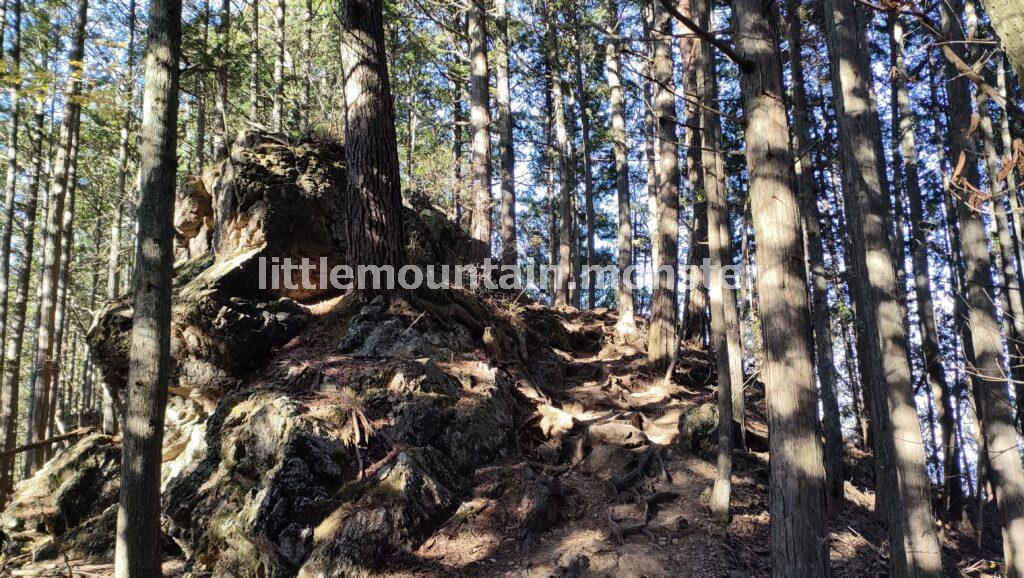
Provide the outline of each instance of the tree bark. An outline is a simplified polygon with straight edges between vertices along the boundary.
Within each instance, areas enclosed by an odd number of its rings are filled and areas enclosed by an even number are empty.
[[[181,41],[181,0],[151,0],[149,14],[150,21],[146,56],[140,150],[137,268],[134,281],[134,312],[130,346],[124,433],[122,443],[122,462],[115,556],[115,578],[162,575],[162,541],[160,525],[160,483],[161,451],[168,384],[172,368],[171,349],[171,296],[173,253],[173,214],[177,165],[177,133],[179,65]]]
[[[654,113],[657,135],[657,145],[660,155],[657,165],[658,182],[656,199],[657,209],[656,227],[650,234],[658,238],[658,259],[654,264],[651,315],[648,343],[648,361],[652,369],[661,371],[669,367],[677,344],[675,330],[678,257],[678,222],[679,204],[678,195],[680,176],[678,160],[677,123],[674,71],[672,48],[672,28],[670,16],[658,2],[653,2],[652,57],[652,75],[655,86]]]
[[[623,95],[621,75],[621,50],[619,32],[620,17],[616,0],[608,0],[606,26],[608,33],[605,49],[605,70],[609,91],[609,108],[611,119],[611,136],[613,143],[615,178],[617,201],[617,256],[619,271],[618,288],[618,318],[616,329],[619,335],[626,339],[632,338],[636,332],[633,277],[628,268],[633,264],[632,253],[633,237],[631,215],[627,132],[625,118],[625,100]]]
[[[476,258],[479,263],[490,257],[492,224],[491,209],[491,158],[489,88],[489,73],[487,53],[486,11],[482,0],[472,0],[467,14],[468,20],[470,68],[470,118],[472,134],[471,164],[473,205],[473,213],[471,221],[471,231]]]
[[[342,41],[342,65],[345,82],[346,116],[345,143],[348,174],[347,193],[349,248],[351,265],[391,265],[396,271],[405,263],[405,244],[394,108],[388,75],[381,0],[347,0],[341,3]],[[363,292],[365,296],[392,293],[366,288]]]
[[[1024,78],[1024,9],[1017,0],[981,0],[992,26],[999,38],[1000,44],[1019,78]]]
[[[508,31],[508,16],[506,0],[496,0],[497,14],[496,18],[497,34],[495,41],[495,72],[497,88],[497,99],[501,192],[501,231],[502,247],[501,262],[507,265],[515,265],[518,261],[516,215],[514,128],[514,121],[511,108],[510,73],[510,43]]]
[[[829,576],[829,543],[825,519],[825,478],[816,403],[806,271],[803,262],[800,210],[795,192],[787,115],[781,83],[782,69],[776,42],[777,34],[768,6],[757,0],[732,0],[732,28],[737,50],[746,62],[740,69],[740,91],[745,119],[745,135],[752,217],[757,244],[757,283],[764,347],[762,374],[767,396],[770,438],[770,509],[772,576]]]
[[[68,176],[73,135],[77,132],[81,108],[80,99],[82,84],[80,76],[74,74],[69,76],[66,89],[66,104],[60,130],[60,142],[54,163],[51,191],[52,200],[49,204],[45,228],[47,235],[44,249],[40,280],[40,323],[36,341],[35,354],[36,392],[30,420],[32,435],[37,440],[45,438],[49,417],[48,408],[53,374],[55,370],[54,346],[58,280],[62,250],[61,225],[68,188]],[[71,44],[68,54],[68,62],[82,64],[84,57],[85,30],[88,6],[88,0],[78,0]],[[33,471],[42,465],[45,457],[44,452],[37,450],[28,457]]]

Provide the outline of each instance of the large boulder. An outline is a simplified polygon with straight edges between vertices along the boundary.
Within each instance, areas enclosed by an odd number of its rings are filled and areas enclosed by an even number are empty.
[[[325,259],[329,268],[342,263],[346,260],[346,246],[344,210],[344,190],[346,178],[343,147],[338,141],[322,138],[292,142],[280,136],[249,130],[241,134],[233,145],[227,158],[204,173],[202,181],[211,198],[213,215],[213,246],[218,264],[252,252],[270,258],[308,259],[319,267],[320,259]],[[271,291],[275,296],[306,300],[331,292],[329,287],[304,288],[296,275],[294,290],[283,283]]]
[[[704,403],[699,405],[688,408],[680,415],[678,423],[678,445],[681,450],[709,459],[715,456],[717,447],[718,423],[719,415],[717,405],[710,403]]]

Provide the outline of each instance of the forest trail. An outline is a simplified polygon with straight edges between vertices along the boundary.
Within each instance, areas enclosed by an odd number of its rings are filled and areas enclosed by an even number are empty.
[[[335,189],[345,179],[336,142],[308,140],[290,144],[253,132],[238,140],[230,162],[195,179],[180,193],[182,216],[196,220],[178,240],[172,336],[176,371],[165,421],[161,501],[167,576],[408,576],[586,576],[622,578],[673,576],[767,576],[770,571],[767,432],[764,388],[754,374],[745,383],[747,447],[734,452],[732,519],[727,527],[712,521],[703,497],[714,481],[717,437],[716,380],[711,354],[700,344],[682,343],[670,380],[647,367],[645,327],[630,341],[617,334],[615,311],[547,308],[518,292],[450,290],[424,291],[390,302],[353,295],[256,291],[255,256],[334,246],[332,223],[342,222]],[[7,545],[0,576],[104,576],[111,575],[121,451],[120,438],[93,433],[64,448],[33,477],[21,483],[0,518]],[[846,503],[830,517],[834,576],[879,575],[889,567],[884,528],[873,513],[871,456],[847,446]],[[464,263],[465,235],[432,205],[411,194],[404,209],[411,263]],[[129,294],[102,307],[88,337],[94,361],[111,387],[124,387],[133,310]],[[979,552],[972,537],[950,530],[945,535],[947,575],[980,575],[999,552]],[[995,516],[986,514],[986,532],[998,535]]]
[[[518,379],[518,420],[505,452],[476,470],[443,514],[433,520],[423,539],[387,554],[380,569],[365,575],[415,578],[489,576],[599,576],[621,578],[673,576],[768,576],[770,567],[766,491],[768,480],[763,391],[756,382],[747,386],[747,450],[736,451],[731,522],[726,528],[712,521],[702,495],[714,481],[714,375],[707,351],[683,346],[671,383],[645,370],[642,339],[625,343],[614,333],[615,314],[602,309],[593,311],[557,310],[530,304],[515,308],[539,342],[525,345],[548,347],[558,361],[548,369],[548,380]],[[874,495],[865,487],[871,474],[864,455],[851,448],[861,463],[848,463],[847,503],[832,521],[832,560],[835,576],[879,575],[888,567],[883,529],[870,511]],[[329,381],[368,362],[380,367],[409,360],[403,353],[369,359],[358,353],[326,356],[319,344],[333,343],[352,312],[341,297],[310,307],[315,319],[305,333],[279,352],[264,375],[289,367],[291,373],[320,359],[321,381]],[[111,576],[112,565],[91,560],[67,558],[9,569],[11,576]],[[484,339],[479,347],[437,363],[446,372],[470,371],[486,357],[515,376],[530,369],[502,358],[501,348],[488,347]],[[957,552],[976,552],[970,538],[947,532],[950,560]],[[188,558],[172,557],[164,568],[168,575],[190,575]],[[419,313],[406,310],[383,319],[402,319],[405,334],[412,333]],[[949,575],[960,575],[968,565],[984,570],[983,559],[956,559]],[[690,437],[680,441],[680,421],[690,423]],[[371,424],[371,430],[384,431],[386,419]],[[506,298],[493,299],[509,310]]]

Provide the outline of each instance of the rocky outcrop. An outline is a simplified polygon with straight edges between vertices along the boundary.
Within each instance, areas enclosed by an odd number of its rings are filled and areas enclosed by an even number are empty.
[[[344,177],[340,145],[327,141],[290,142],[270,135],[247,133],[232,147],[231,156],[181,191],[176,221],[180,261],[175,268],[172,320],[173,373],[163,446],[162,497],[167,547],[181,554],[190,574],[236,577],[368,575],[414,547],[450,521],[467,497],[481,491],[493,492],[505,524],[523,538],[542,532],[561,519],[571,493],[549,474],[531,467],[502,465],[486,471],[496,484],[482,491],[478,469],[508,460],[532,411],[530,404],[561,386],[566,373],[561,348],[598,351],[602,332],[567,326],[561,317],[540,308],[457,290],[429,292],[398,302],[262,289],[258,284],[260,257],[325,258],[333,265],[344,253],[342,198]],[[34,478],[19,486],[14,504],[2,515],[9,548],[48,556],[71,550],[86,558],[110,559],[116,515],[119,444],[117,438],[91,436],[62,452]],[[410,263],[455,265],[468,261],[467,236],[421,197],[410,193],[405,211]],[[115,391],[124,388],[133,315],[131,297],[126,295],[103,306],[87,336],[93,361]],[[591,426],[593,438],[630,447],[644,442],[643,432]],[[561,415],[566,435],[577,423]],[[208,235],[212,251],[202,252]]]
[[[176,269],[172,317],[172,355],[176,362],[175,381],[178,387],[214,394],[227,388],[236,380],[265,362],[269,353],[298,334],[310,320],[307,311],[290,299],[273,297],[257,290],[251,284],[257,264],[255,251],[216,263],[207,255],[180,264]],[[107,383],[117,389],[122,388],[127,377],[128,353],[132,323],[132,306],[130,297],[126,296],[109,303],[101,309],[87,337],[96,364],[101,370]]]
[[[214,221],[213,221],[212,198],[200,177],[189,177],[177,191],[175,201],[174,228],[174,249],[175,259],[179,261],[191,259],[208,253],[211,248]]]
[[[105,555],[113,545],[113,533],[107,534],[105,541],[80,530],[97,524],[104,512],[114,506],[118,500],[121,447],[112,437],[94,433],[85,437],[47,463],[33,477],[18,484],[12,501],[0,516],[0,525],[6,538],[6,551],[13,553],[23,552],[30,553],[33,559],[46,559],[57,555],[56,540],[60,539],[65,551],[73,551],[88,555]]]

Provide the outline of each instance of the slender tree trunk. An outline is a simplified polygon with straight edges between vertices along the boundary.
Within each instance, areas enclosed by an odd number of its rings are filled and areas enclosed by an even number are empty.
[[[17,446],[17,429],[19,406],[19,390],[21,365],[32,264],[34,259],[35,228],[42,168],[42,149],[45,124],[45,109],[43,100],[37,100],[33,116],[33,130],[31,138],[32,155],[31,164],[32,175],[26,195],[24,231],[24,240],[21,263],[12,310],[10,339],[5,343],[3,373],[0,382],[0,432],[4,434],[3,449],[5,453]],[[0,505],[6,504],[13,491],[13,475],[14,461],[13,456],[6,456],[0,460]],[[41,69],[48,69],[45,58]]]
[[[1013,155],[1013,142],[1010,134],[1009,116],[1004,113],[1001,117],[1000,130],[1000,139],[1004,157],[1005,183],[1006,195],[1009,203],[1011,220],[1013,227],[1013,244],[1015,249],[1016,263],[1019,267],[1024,267],[1024,220],[1022,220],[1022,208],[1018,199],[1017,190],[1017,181],[1013,170],[1006,170],[1005,164]],[[1016,380],[1014,384],[1018,429],[1024,429],[1024,381]],[[1008,62],[1003,61],[997,67],[997,86],[1002,98],[1007,99],[1006,70]],[[1017,342],[1010,344],[1010,351],[1017,353],[1019,357],[1024,357],[1024,343]]]
[[[574,66],[575,86],[580,114],[582,162],[584,189],[584,212],[586,232],[586,265],[593,268],[596,264],[595,241],[595,228],[596,218],[594,204],[594,186],[593,179],[591,130],[590,126],[591,116],[587,86],[585,82],[584,60],[582,56],[583,48],[580,38],[578,6],[573,6],[572,11],[573,37],[576,57]],[[596,274],[591,270],[580,283],[585,283],[587,294],[587,307],[594,308],[596,294]]]
[[[259,18],[260,4],[259,0],[252,0],[251,29],[251,39],[249,57],[249,122],[258,123],[260,114],[259,95],[259,68],[260,60],[259,27]]]
[[[1005,206],[1005,197],[1017,194],[1015,190],[1001,187],[999,155],[996,150],[992,121],[989,113],[988,96],[979,92],[976,97],[982,148],[984,155],[997,232],[999,273],[1002,281],[1000,295],[1003,307],[1003,314],[1002,318],[1005,328],[1010,374],[1015,383],[1024,383],[1024,357],[1021,350],[1024,339],[1024,301],[1021,294],[1021,281],[1016,257],[1017,253],[1011,234]]]
[[[928,477],[907,349],[907,337],[887,210],[889,190],[880,150],[881,132],[874,107],[869,57],[862,47],[867,41],[854,0],[826,0],[825,28],[832,65],[832,78],[843,172],[843,186],[852,260],[858,282],[851,287],[863,331],[859,333],[862,372],[870,398],[874,423],[878,495],[884,499],[880,509],[887,521],[895,576],[940,576],[942,569],[941,552],[931,511]]]
[[[227,66],[229,45],[231,0],[222,0],[220,12],[216,28],[217,36],[217,49],[215,56],[217,64],[216,71],[216,93],[215,97],[216,119],[216,128],[214,139],[215,159],[220,160],[226,157],[230,146],[228,132],[228,71]]]
[[[44,220],[44,224],[48,221],[52,205],[51,190],[51,179],[53,171],[53,166],[50,160],[53,156],[54,148],[55,112],[55,100],[51,98],[50,102],[48,127],[45,139],[47,149],[43,157],[45,169],[41,178],[43,206],[41,214]],[[28,408],[24,439],[26,444],[33,442],[35,431],[35,417],[37,394],[39,360],[33,351],[29,375],[29,383]],[[32,324],[31,341],[33,345],[37,343],[42,323],[43,283],[37,281],[35,295],[35,305]],[[22,476],[26,478],[31,476],[35,470],[35,464],[31,454],[26,454],[23,464]],[[45,249],[49,244],[51,233],[44,225],[40,230],[41,246],[45,257]]]
[[[197,118],[195,151],[196,155],[195,173],[201,173],[207,162],[206,154],[207,112],[207,89],[208,73],[200,72],[197,78],[196,98]],[[209,44],[210,0],[203,0],[201,13],[202,23],[201,52],[204,58],[209,58]],[[130,29],[130,43],[134,43],[134,0],[130,0],[131,5],[129,17]],[[127,88],[123,80],[122,91]]]
[[[621,70],[621,50],[618,25],[620,21],[618,6],[616,0],[608,0],[605,26],[609,30],[605,48],[605,71],[609,89],[609,107],[611,118],[611,134],[614,154],[618,217],[617,230],[617,240],[619,276],[618,283],[618,320],[615,328],[621,337],[629,339],[636,334],[635,311],[633,291],[634,278],[629,269],[633,265],[632,254],[633,236],[631,219],[627,132],[625,120],[625,102],[622,89]]]
[[[559,176],[558,268],[555,283],[555,307],[568,307],[570,300],[571,261],[572,225],[572,193],[569,174],[569,139],[566,120],[564,86],[560,72],[558,42],[555,12],[549,12],[546,40],[547,60],[550,65],[552,102],[554,111],[555,145],[554,149]]]
[[[707,202],[702,192],[694,201],[690,250],[688,254],[686,269],[683,273],[687,280],[687,290],[685,294],[680,325],[683,340],[701,344],[705,343],[708,326],[708,288],[699,268],[708,257],[708,239]]]
[[[7,69],[7,73],[13,80],[9,86],[10,105],[7,140],[7,170],[5,188],[5,199],[2,229],[0,233],[0,343],[6,343],[8,335],[8,327],[7,323],[8,311],[10,271],[10,258],[16,200],[18,165],[17,159],[18,131],[20,112],[20,77],[21,39],[21,0],[9,0],[12,5],[13,16],[12,41]],[[5,362],[0,359],[0,370]]]
[[[507,0],[496,0],[497,14],[496,18],[497,34],[495,41],[495,72],[497,88],[497,104],[501,190],[501,214],[502,264],[513,265],[518,262],[516,216],[515,171],[515,156],[513,136],[514,124],[511,107],[510,74],[510,44],[508,30]]]
[[[274,24],[276,48],[273,75],[274,91],[273,91],[271,124],[274,131],[279,133],[284,131],[283,121],[284,115],[283,111],[284,103],[284,77],[286,38],[285,25],[286,0],[277,0],[274,11]]]
[[[654,264],[651,317],[648,341],[648,358],[650,366],[656,370],[665,370],[671,362],[677,342],[675,333],[678,255],[678,224],[679,204],[678,195],[680,176],[678,160],[677,123],[674,71],[672,48],[672,24],[668,13],[658,2],[654,2],[652,35],[653,39],[652,74],[655,85],[654,112],[660,156],[657,167],[658,183],[656,199],[657,209],[656,229],[650,233],[658,238],[658,260]]]
[[[483,0],[472,0],[468,15],[468,27],[470,43],[469,55],[470,59],[470,117],[472,133],[472,158],[471,167],[472,179],[473,213],[471,221],[472,235],[477,261],[481,262],[490,256],[492,223],[491,210],[491,157],[488,60],[487,55],[486,10]]]
[[[162,543],[160,525],[160,471],[165,409],[172,364],[170,352],[173,215],[177,161],[178,80],[181,37],[181,0],[151,0],[140,147],[140,197],[138,217],[137,269],[134,282],[134,313],[129,355],[129,373],[126,388],[127,394],[115,557],[115,578],[162,576]]]
[[[961,245],[965,265],[967,301],[973,360],[969,365],[973,378],[981,430],[989,459],[987,467],[1003,526],[1003,550],[1007,576],[1014,578],[1024,577],[1024,478],[1002,360],[1002,342],[994,303],[992,272],[990,266],[988,245],[979,207],[973,207],[968,202],[970,187],[976,187],[979,181],[976,162],[966,160],[961,171],[954,173],[952,184],[962,199],[958,204]],[[947,66],[947,89],[950,119],[950,147],[953,158],[964,159],[970,155],[970,104],[969,87],[960,81],[966,81]],[[962,41],[957,0],[942,4],[943,34],[952,42]]]
[[[313,65],[314,57],[312,45],[313,25],[315,14],[312,0],[305,0],[305,15],[301,53],[303,54],[303,67],[302,96],[299,108],[299,129],[304,133],[308,131],[310,122],[309,117],[312,94]]]
[[[897,16],[890,15],[893,45],[898,55],[893,75],[898,117],[896,121],[899,132],[903,166],[904,188],[908,198],[912,237],[911,248],[912,268],[924,365],[932,397],[935,402],[935,417],[941,431],[941,440],[943,471],[943,500],[941,512],[950,522],[949,513],[958,516],[962,510],[963,492],[960,483],[959,459],[955,452],[954,428],[951,395],[940,348],[930,281],[931,273],[928,258],[928,224],[925,219],[914,131],[914,119],[910,104],[905,67],[903,24]]]
[[[757,245],[757,282],[764,346],[762,376],[767,392],[770,439],[770,504],[772,576],[829,576],[829,543],[826,525],[825,478],[818,422],[812,358],[811,323],[803,258],[800,212],[794,184],[788,122],[781,83],[782,72],[774,24],[768,6],[757,0],[732,0],[732,28],[737,50],[745,61],[740,70],[740,84],[745,121],[746,150],[752,216]]]
[[[401,204],[401,187],[395,125],[395,115],[388,75],[381,0],[351,0],[342,4],[342,65],[345,80],[346,114],[345,144],[348,173],[348,202],[350,258],[354,265],[389,265],[397,269],[405,263],[405,246]]]
[[[722,267],[732,266],[731,236],[723,158],[721,151],[721,124],[717,113],[718,93],[714,54],[709,43],[695,39],[689,64],[693,71],[693,82],[701,107],[693,106],[688,113],[696,117],[686,124],[696,134],[689,143],[701,156],[700,163],[693,163],[693,170],[702,170],[702,175],[696,181],[702,183],[707,205],[709,269],[706,273],[709,281],[711,340],[716,355],[718,381],[717,404],[719,410],[717,468],[710,504],[712,515],[719,523],[728,524],[730,515],[732,457],[734,430],[733,389],[742,387],[742,369],[737,373],[734,358],[740,354],[736,320],[735,295]],[[690,7],[693,19],[705,30],[713,29],[708,0],[690,0]]]
[[[555,114],[553,93],[554,87],[552,80],[556,73],[549,58],[551,52],[547,47],[547,37],[544,38],[545,45],[543,58],[544,72],[545,139],[546,189],[547,231],[548,263],[551,268],[551,273],[545,281],[549,283],[550,304],[554,305],[558,298],[557,272],[555,268],[558,262],[559,252],[557,211],[558,195],[556,188],[556,173],[559,163],[559,156],[554,134]]]
[[[80,99],[82,84],[79,75],[70,75],[65,93],[67,97],[65,109],[60,131],[60,142],[54,163],[53,181],[50,193],[53,197],[49,207],[45,227],[47,232],[40,281],[41,292],[40,311],[41,317],[35,350],[37,383],[31,421],[34,442],[45,439],[47,425],[49,421],[48,404],[50,397],[50,389],[56,385],[51,379],[55,370],[54,346],[58,280],[62,250],[61,222],[68,190],[68,176],[73,136],[77,131],[81,108]],[[71,45],[68,55],[69,62],[82,63],[84,58],[85,27],[89,0],[77,0]],[[45,451],[41,448],[32,451],[28,458],[35,470],[43,464]]]
[[[825,466],[829,505],[834,510],[843,502],[844,494],[843,445],[837,387],[837,372],[835,368],[830,310],[821,234],[821,215],[819,210],[811,160],[811,111],[806,92],[802,53],[803,43],[802,32],[807,23],[800,15],[800,3],[796,0],[787,2],[788,31],[791,59],[793,125],[792,130],[797,192],[801,207],[803,238],[811,289],[811,309],[815,355],[815,366],[822,403],[822,423],[824,435]]]
[[[61,406],[63,392],[61,385],[66,373],[65,367],[67,363],[66,344],[70,317],[68,313],[69,272],[73,264],[74,254],[73,231],[77,193],[77,172],[80,131],[76,128],[72,138],[69,161],[67,196],[61,223],[62,248],[57,286],[57,304],[55,314],[55,325],[56,331],[53,357],[56,361],[52,369],[49,407],[46,437],[66,433],[64,416],[57,413],[56,409]],[[55,446],[50,445],[45,448],[47,461],[53,454]]]

